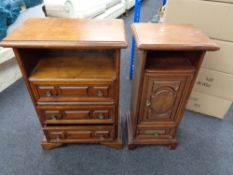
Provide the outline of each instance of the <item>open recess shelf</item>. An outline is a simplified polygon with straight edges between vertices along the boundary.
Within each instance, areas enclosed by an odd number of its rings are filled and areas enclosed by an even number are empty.
[[[41,54],[38,62],[32,72],[29,79],[31,81],[72,81],[99,80],[103,80],[112,81],[116,78],[115,69],[115,62],[113,51],[109,50],[60,50],[44,49]]]
[[[146,54],[148,54],[146,65],[146,72],[154,72],[159,71],[168,72],[166,71],[173,72],[171,71],[192,72],[196,70],[189,59],[189,55],[185,55],[183,52],[175,51],[150,51]]]

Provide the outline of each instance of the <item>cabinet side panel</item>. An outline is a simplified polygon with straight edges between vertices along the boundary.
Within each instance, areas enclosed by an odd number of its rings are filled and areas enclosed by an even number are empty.
[[[28,54],[28,55],[25,53],[23,52],[22,54],[22,48],[21,50],[19,49],[13,48],[16,59],[21,71],[25,83],[28,91],[31,97],[31,99],[32,101],[38,116],[40,115],[36,109],[36,103],[34,95],[32,89],[28,80],[29,77],[31,72],[34,68],[38,62],[39,61],[39,57],[38,55]],[[38,117],[41,124],[42,124],[40,117]]]
[[[143,79],[144,75],[144,71],[146,59],[147,52],[145,51],[137,50],[134,67],[134,75],[132,84],[132,88],[131,107],[131,120],[133,132],[134,136],[135,136],[136,127],[137,123],[137,119],[138,117],[140,104],[141,100],[142,92]]]
[[[189,55],[189,58],[195,68],[195,72],[192,78],[189,80],[187,80],[191,82],[189,83],[187,83],[186,86],[187,90],[184,92],[187,92],[183,95],[185,96],[180,105],[180,107],[178,111],[178,115],[181,116],[183,116],[185,108],[187,104],[188,100],[190,96],[196,80],[198,75],[198,73],[201,67],[202,63],[203,62],[206,51],[195,52],[191,55]],[[179,120],[177,121],[177,125],[178,127],[180,122],[182,118],[183,117],[179,117]]]
[[[115,61],[116,77],[115,90],[116,95],[115,108],[116,109],[115,112],[115,123],[114,121],[115,129],[115,135],[119,134],[118,133],[118,125],[120,125],[120,123],[118,123],[122,120],[119,120],[119,117],[122,117],[118,115],[120,114],[119,111],[119,102],[120,98],[119,100],[120,88],[120,65],[121,53],[120,49],[117,49],[115,52]]]

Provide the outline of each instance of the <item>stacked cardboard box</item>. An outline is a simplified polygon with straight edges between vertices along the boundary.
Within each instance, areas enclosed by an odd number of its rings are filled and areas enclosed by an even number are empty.
[[[233,20],[233,0],[215,0],[211,1],[197,0],[168,0],[165,11],[164,22],[169,23],[187,23],[192,24],[198,27],[211,38],[220,46],[221,50],[216,52],[207,53],[203,64],[192,93],[187,106],[188,109],[223,119],[231,105],[233,100]]]

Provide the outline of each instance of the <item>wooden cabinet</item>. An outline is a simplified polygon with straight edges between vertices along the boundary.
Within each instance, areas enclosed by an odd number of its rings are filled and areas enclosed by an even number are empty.
[[[137,44],[137,53],[135,61],[135,70],[133,83],[131,109],[127,114],[128,141],[128,145],[130,149],[134,148],[139,145],[150,144],[157,144],[166,145],[172,148],[176,148],[177,143],[176,134],[179,124],[182,118],[187,100],[190,94],[206,51],[209,50],[218,50],[216,44],[194,27],[190,25],[153,24],[133,24],[132,28]]]
[[[122,20],[90,20],[68,19],[50,19],[29,19],[23,26],[19,28],[2,41],[1,45],[5,47],[13,47],[16,58],[23,74],[24,79],[30,94],[44,133],[45,138],[42,143],[42,147],[46,150],[58,147],[65,143],[99,143],[117,149],[122,148],[121,130],[119,112],[119,96],[120,54],[120,49],[128,46],[125,37],[124,24]]]

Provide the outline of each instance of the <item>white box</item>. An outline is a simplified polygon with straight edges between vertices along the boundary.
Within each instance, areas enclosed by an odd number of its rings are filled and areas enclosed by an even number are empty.
[[[164,19],[164,23],[188,23],[193,24],[200,29],[210,37],[216,39],[224,40],[229,41],[233,41],[233,4],[229,3],[215,2],[211,1],[191,0],[168,0],[166,7]]]
[[[22,76],[18,66],[15,59],[12,59],[7,61],[2,64],[0,64],[0,92],[7,88],[8,87],[16,81]]]
[[[0,64],[1,64],[13,58],[14,58],[14,53],[12,49],[10,48],[4,48],[0,47]]]
[[[220,50],[215,52],[207,52],[203,62],[202,67],[218,71],[228,73],[233,75],[233,42],[229,42],[217,40],[214,40],[218,45],[220,48]]]
[[[233,100],[233,75],[208,69],[202,68],[201,68],[197,78],[197,80],[194,87],[194,90],[200,92],[207,94],[216,96],[222,98],[227,99],[231,101]]]
[[[225,115],[231,106],[232,102],[229,100],[224,99],[209,95],[208,95],[198,92],[193,91],[188,101],[186,108],[193,111],[198,112],[215,117],[220,118],[218,119],[223,119]]]

